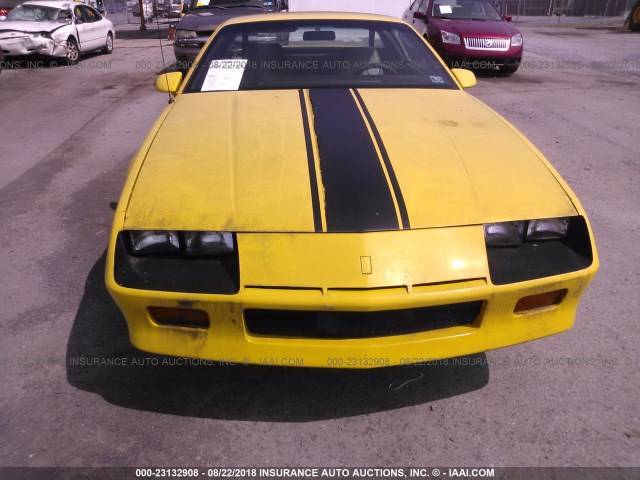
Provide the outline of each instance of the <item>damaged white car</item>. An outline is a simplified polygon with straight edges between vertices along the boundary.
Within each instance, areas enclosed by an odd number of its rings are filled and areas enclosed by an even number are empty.
[[[13,9],[4,21],[0,22],[0,47],[6,56],[19,56],[36,54],[64,58],[71,64],[78,62],[81,54],[90,51],[100,50],[109,55],[113,50],[113,43],[115,36],[114,24],[105,18],[95,9],[87,5],[65,1],[28,1]]]

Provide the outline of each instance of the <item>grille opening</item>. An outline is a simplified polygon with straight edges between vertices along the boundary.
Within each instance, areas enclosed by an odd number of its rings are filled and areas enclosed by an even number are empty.
[[[465,45],[468,49],[479,50],[506,51],[509,49],[511,42],[511,38],[505,38],[465,37],[464,40]]]
[[[245,324],[249,334],[258,336],[316,339],[359,339],[385,337],[424,332],[459,326],[472,326],[480,315],[484,301],[475,301],[441,306],[371,312],[346,312],[280,310],[248,309],[244,311]]]

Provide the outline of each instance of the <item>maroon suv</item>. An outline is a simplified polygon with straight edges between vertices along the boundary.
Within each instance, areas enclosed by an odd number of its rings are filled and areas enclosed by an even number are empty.
[[[403,18],[423,35],[450,66],[461,68],[499,68],[502,72],[512,74],[519,68],[523,52],[523,41],[522,34],[510,24],[511,17],[503,17],[489,0],[415,0],[405,12]]]

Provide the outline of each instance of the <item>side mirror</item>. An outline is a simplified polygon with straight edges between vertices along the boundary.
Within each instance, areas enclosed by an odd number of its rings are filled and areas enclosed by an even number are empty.
[[[84,23],[82,19],[78,17],[76,17],[75,22],[76,24],[80,24]]]
[[[181,9],[181,13],[183,14],[187,14],[188,10],[188,6],[186,2],[182,4]]]
[[[512,20],[512,16],[510,15],[504,15],[503,17],[506,22],[511,22]]]
[[[155,87],[157,91],[165,93],[170,93],[175,95],[179,89],[183,80],[183,76],[182,72],[171,72],[160,75],[155,82]]]
[[[472,71],[465,69],[454,68],[450,70],[454,75],[457,80],[464,90],[465,89],[470,88],[476,85],[477,83],[475,75]]]
[[[417,11],[413,13],[413,18],[418,19],[427,20],[427,14],[424,12]]]

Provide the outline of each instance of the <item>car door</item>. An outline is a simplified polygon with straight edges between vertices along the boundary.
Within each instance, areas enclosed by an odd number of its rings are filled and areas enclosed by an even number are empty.
[[[103,48],[106,44],[106,39],[110,26],[110,22],[103,17],[98,10],[92,7],[84,6],[89,17],[89,22],[91,25],[91,42],[92,48],[96,49]]]
[[[84,50],[92,50],[103,47],[106,42],[106,32],[104,32],[104,24],[100,20],[102,18],[98,11],[85,5],[78,6],[82,9],[85,29],[86,40],[87,40]]]
[[[83,5],[76,5],[73,10],[74,18],[74,24],[76,32],[76,38],[78,42],[78,46],[81,52],[89,50],[90,40],[89,30],[90,26],[88,25],[86,20],[84,16]]]
[[[413,0],[410,4],[409,8],[406,9],[403,14],[403,20],[410,24],[412,23],[413,16],[413,12],[417,9],[422,0]]]
[[[425,36],[427,32],[427,26],[428,22],[427,17],[427,13],[429,6],[430,0],[416,0],[412,6],[411,13],[411,17],[406,21],[412,25],[421,35]]]

